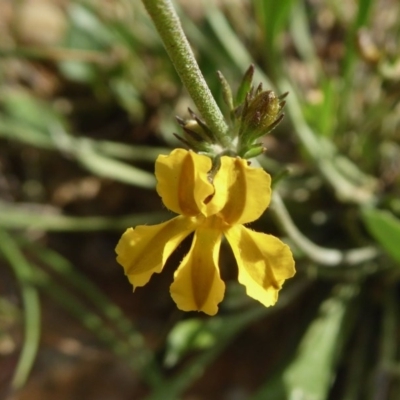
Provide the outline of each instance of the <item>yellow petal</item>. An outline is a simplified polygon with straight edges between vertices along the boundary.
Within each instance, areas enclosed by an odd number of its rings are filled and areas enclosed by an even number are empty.
[[[240,225],[237,225],[226,231],[225,235],[232,248],[234,254],[237,261],[239,274],[238,277],[239,282],[245,286],[247,294],[251,297],[259,301],[267,307],[275,304],[278,298],[278,293],[281,288],[284,281],[295,274],[294,263],[293,257],[290,248],[276,237],[262,233],[255,232]]]
[[[129,280],[134,287],[145,285],[150,279],[152,274],[161,272],[168,258],[185,237],[195,229],[197,222],[194,218],[188,218],[179,216],[164,223],[152,226],[139,226],[134,229],[130,228],[125,231],[116,247],[117,259],[118,263],[121,264]]]
[[[218,305],[223,299],[225,288],[225,283],[221,280],[218,265],[218,259],[221,240],[221,232],[211,229],[198,228],[195,233],[192,245],[190,250],[175,273],[174,277],[174,281],[170,289],[171,295],[180,310],[187,311],[202,311],[207,314],[214,315],[218,312]]]
[[[247,161],[240,158],[233,158],[225,156],[221,158],[221,166],[214,179],[215,194],[208,206],[211,209],[221,207],[220,213],[225,222],[231,225],[247,223],[255,220],[259,218],[268,206],[271,198],[271,177],[261,168],[254,168],[248,165]]]
[[[211,168],[212,163],[210,158],[193,152],[182,149],[176,149],[167,156],[161,155],[156,159],[155,172],[158,183],[157,186],[157,191],[166,207],[174,212],[188,216],[194,216],[206,210],[205,200],[215,191],[212,185],[208,180],[207,175]]]

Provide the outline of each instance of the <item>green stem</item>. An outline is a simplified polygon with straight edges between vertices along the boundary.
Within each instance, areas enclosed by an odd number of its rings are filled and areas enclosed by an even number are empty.
[[[231,147],[230,139],[227,133],[228,127],[221,112],[206,83],[197,63],[188,41],[182,29],[181,24],[170,0],[142,0],[149,14],[152,19],[163,42],[169,57],[182,81],[206,123],[222,146],[227,148]]]
[[[304,254],[310,259],[322,266],[333,267],[341,265],[346,266],[352,266],[366,262],[376,257],[380,253],[375,247],[370,246],[342,251],[343,250],[321,247],[312,242],[306,237],[302,233],[297,227],[292,220],[277,190],[273,190],[272,201],[269,211],[274,219],[281,229]]]

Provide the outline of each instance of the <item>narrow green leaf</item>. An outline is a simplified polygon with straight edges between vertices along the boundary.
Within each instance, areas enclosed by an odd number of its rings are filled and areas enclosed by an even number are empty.
[[[278,46],[280,37],[284,30],[289,19],[291,8],[294,0],[279,1],[271,0],[253,0],[253,5],[258,21],[258,23],[263,33],[265,44],[265,59],[270,63],[272,68],[276,67],[276,60],[269,58],[275,56],[278,52]]]
[[[36,357],[39,345],[41,317],[40,316],[40,302],[37,289],[32,285],[31,280],[35,272],[30,264],[23,255],[17,244],[6,231],[0,229],[0,251],[9,263],[14,272],[21,290],[21,296],[24,309],[24,320],[25,324],[24,331],[24,340],[18,362],[15,371],[12,383],[13,389],[18,389],[22,387],[28,378]]]
[[[131,226],[159,223],[169,217],[168,213],[163,211],[137,214],[130,214],[119,217],[87,216],[89,217],[61,215],[58,209],[29,203],[19,204],[8,203],[0,201],[0,227],[10,229],[32,229],[48,231],[87,231],[105,231],[109,230],[122,231]]]
[[[75,155],[79,162],[87,169],[99,176],[117,180],[125,183],[150,189],[154,189],[156,182],[154,175],[150,173],[108,157],[96,152],[89,142],[85,143],[81,141],[81,147],[76,149],[77,153]]]
[[[310,326],[305,335],[300,345],[298,354],[294,361],[285,372],[284,377],[289,398],[294,398],[295,393],[299,394],[303,393],[302,399],[315,400],[325,400],[330,389],[335,372],[335,367],[340,354],[347,330],[343,329],[344,321],[350,300],[353,299],[356,289],[349,286],[344,286],[340,288],[339,293],[325,301],[321,306],[319,315]]]
[[[254,65],[250,65],[250,66],[245,73],[243,77],[239,87],[237,91],[235,102],[235,106],[239,106],[240,105],[245,101],[247,94],[250,90],[252,85],[254,73],[255,70]]]
[[[79,319],[82,324],[92,331],[113,349],[116,354],[127,360],[130,366],[138,372],[152,387],[156,387],[163,379],[162,375],[155,360],[152,350],[148,348],[143,337],[134,325],[124,314],[121,309],[108,298],[91,280],[86,277],[66,259],[56,252],[44,247],[21,240],[20,242],[26,246],[40,261],[44,263],[52,270],[61,277],[62,285],[58,286],[57,281],[39,269],[35,270],[36,283],[42,287],[52,296],[70,313]],[[86,307],[86,303],[80,302],[78,294],[86,298],[93,305],[90,309]],[[72,295],[65,288],[71,285],[75,290]],[[108,319],[109,325],[104,319]]]
[[[11,118],[0,113],[0,138],[4,138],[25,144],[33,146],[40,148],[49,149],[54,149],[56,146],[54,142],[49,135],[45,132],[34,127],[28,127],[23,123],[22,123],[16,118]]]
[[[98,152],[111,158],[115,158],[138,161],[154,162],[158,155],[162,154],[167,155],[170,151],[170,149],[163,147],[145,146],[147,145],[134,146],[124,143],[120,143],[103,140],[95,140],[81,136],[74,136],[74,146],[79,149],[83,142],[85,147],[87,145]],[[27,123],[24,123],[22,119],[18,117],[13,118],[0,112],[0,138],[4,138],[40,148],[52,150],[61,150],[58,142],[50,135],[46,131],[40,130]],[[72,152],[71,148],[64,145],[62,149],[63,152]],[[65,132],[68,136],[72,136],[69,133]]]
[[[234,107],[233,102],[233,97],[232,92],[230,86],[228,82],[224,76],[220,71],[216,71],[221,84],[223,97],[225,103],[228,107],[229,111],[232,111]]]
[[[379,243],[383,248],[392,258],[398,262],[400,262],[400,220],[388,211],[373,209],[375,208],[365,208],[362,213],[363,220],[369,232]]]
[[[39,99],[34,97],[25,90],[8,90],[1,93],[0,101],[5,111],[5,114],[10,118],[10,122],[14,120],[21,124],[31,127],[35,130],[40,131],[44,136],[49,136],[51,127],[56,126],[66,126],[67,124],[65,118],[48,103]]]
[[[115,38],[110,31],[109,27],[101,21],[95,13],[89,7],[75,2],[71,4],[68,10],[71,23],[71,28],[66,40],[68,46],[73,48],[96,49],[101,49],[105,47],[110,46]]]

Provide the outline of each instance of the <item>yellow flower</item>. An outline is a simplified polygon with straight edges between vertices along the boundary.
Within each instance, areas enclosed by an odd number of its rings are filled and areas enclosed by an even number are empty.
[[[258,219],[269,205],[271,194],[271,178],[263,169],[250,167],[245,159],[222,156],[220,167],[211,181],[209,174],[212,167],[211,158],[181,149],[177,149],[167,156],[159,156],[156,162],[155,172],[158,183],[157,190],[167,208],[180,215],[166,222],[152,226],[139,226],[134,229],[130,228],[123,234],[116,248],[118,262],[122,265],[129,280],[135,288],[146,284],[154,273],[160,273],[168,258],[186,236],[194,232],[193,242],[189,251],[174,274],[174,281],[170,288],[171,295],[179,309],[186,311],[202,311],[210,315],[216,314],[224,295],[225,285],[220,276],[218,261],[222,235],[226,238],[232,249],[238,265],[238,281],[246,287],[247,294],[267,307],[275,304],[283,282],[295,274],[293,258],[289,247],[273,236],[253,231],[241,225]]]

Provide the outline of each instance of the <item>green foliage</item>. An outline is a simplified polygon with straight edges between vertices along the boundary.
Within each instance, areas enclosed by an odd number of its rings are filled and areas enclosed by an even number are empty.
[[[309,325],[298,347],[297,353],[287,364],[278,377],[268,382],[251,400],[266,400],[278,398],[286,398],[290,399],[299,397],[305,400],[323,400],[327,398],[335,376],[337,364],[353,323],[352,303],[357,295],[358,287],[351,285],[345,285],[336,288],[333,294],[322,303],[315,318]]]
[[[353,287],[342,287],[337,294],[326,300],[322,303],[319,314],[310,325],[302,340],[299,347],[297,356],[285,371],[284,376],[285,385],[287,389],[287,393],[292,397],[301,393],[304,399],[310,399],[321,400],[326,399],[332,384],[339,356],[347,339],[349,332],[349,322],[348,314],[350,310],[351,299],[356,295],[357,289]]]
[[[95,236],[106,233],[111,252],[120,233],[129,226],[159,222],[171,217],[162,209],[155,190],[154,160],[178,145],[172,134],[180,130],[173,117],[194,106],[183,88],[141,3],[133,1],[97,2],[86,0],[69,0],[62,11],[66,26],[62,39],[50,45],[23,38],[14,19],[9,30],[1,19],[0,70],[0,352],[16,337],[23,337],[12,356],[18,361],[11,380],[12,389],[29,388],[37,354],[41,354],[44,322],[49,301],[84,328],[99,348],[107,349],[143,383],[142,398],[157,400],[185,398],[185,394],[201,397],[202,377],[226,371],[230,387],[222,395],[234,395],[235,387],[245,387],[245,398],[262,399],[358,400],[372,398],[399,399],[400,389],[396,381],[400,364],[397,338],[400,325],[398,309],[400,223],[396,206],[400,195],[398,73],[400,59],[395,45],[400,27],[400,19],[382,19],[382,1],[332,2],[253,0],[247,5],[236,2],[222,7],[211,1],[190,9],[176,4],[184,29],[211,90],[220,104],[225,98],[227,122],[234,107],[244,102],[251,79],[240,80],[250,64],[254,64],[254,81],[279,96],[287,92],[284,121],[261,143],[268,151],[258,159],[279,182],[274,188],[287,205],[274,226],[271,222],[276,203],[258,225],[268,233],[279,227],[296,254],[298,275],[281,292],[277,306],[267,309],[246,303],[240,291],[231,291],[218,316],[210,319],[173,311],[157,291],[146,298],[143,292],[161,290],[154,285],[125,297],[109,290],[107,279],[99,277],[98,266],[88,259],[75,265],[77,242],[83,239],[100,252]],[[260,356],[253,363],[237,357],[230,371],[213,369],[238,347],[251,340]],[[102,188],[90,198],[78,193],[72,200],[56,200],[63,188],[75,193],[77,180],[90,176]],[[235,275],[229,253],[223,249],[221,256],[228,276]],[[23,2],[11,2],[15,14]],[[398,5],[392,4],[389,12],[398,13]],[[222,87],[215,71],[223,72]],[[382,250],[391,257],[375,257]],[[110,262],[108,273],[119,268]],[[231,370],[247,371],[234,377]],[[376,376],[388,383],[383,389]],[[168,281],[161,288],[167,293]]]
[[[362,215],[367,228],[371,234],[376,240],[397,263],[400,263],[400,248],[399,244],[400,232],[400,220],[388,211],[384,211],[371,208],[372,209],[366,208]]]

